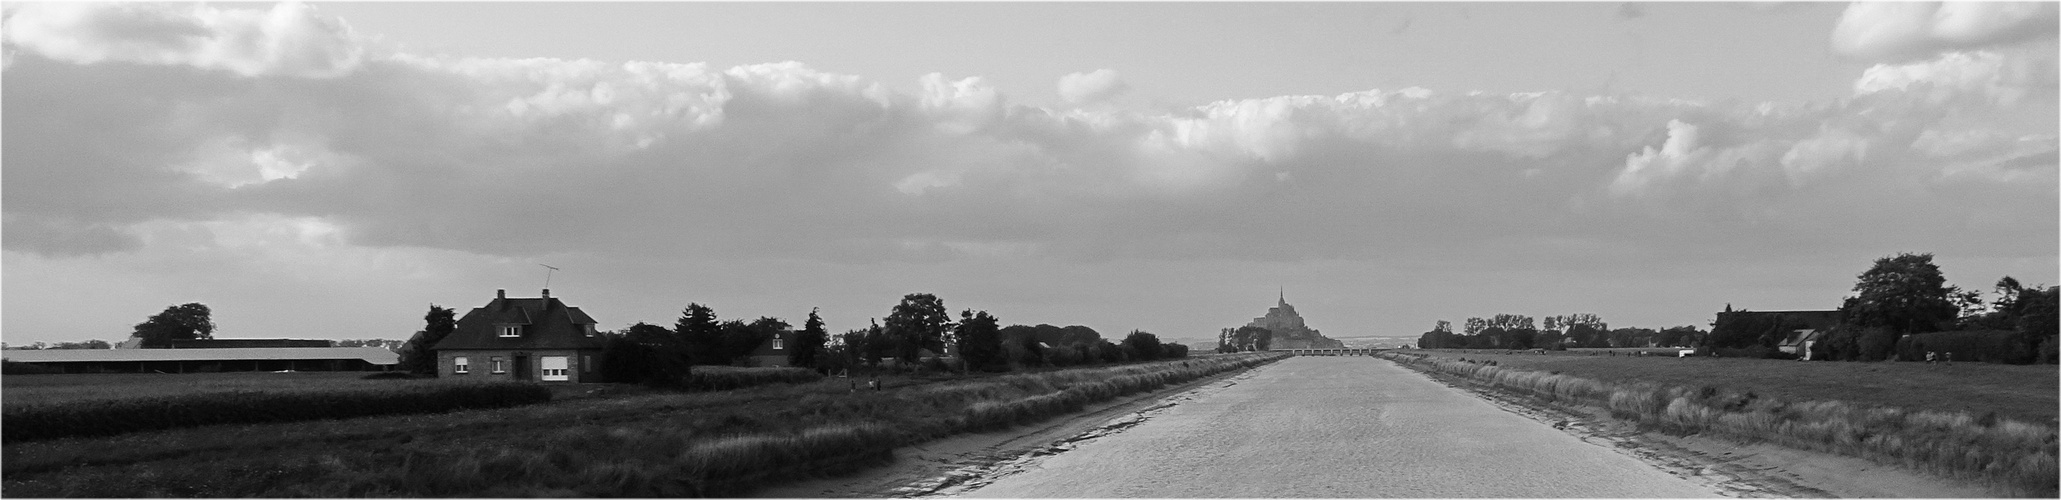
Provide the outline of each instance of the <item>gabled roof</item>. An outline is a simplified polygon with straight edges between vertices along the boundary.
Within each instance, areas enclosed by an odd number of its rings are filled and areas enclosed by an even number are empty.
[[[439,350],[601,349],[603,342],[600,338],[586,336],[583,326],[597,323],[577,307],[567,306],[557,298],[549,297],[547,290],[542,298],[508,298],[503,294],[482,307],[473,309],[458,320],[456,330],[430,349]],[[500,338],[496,326],[523,325],[521,337]]]
[[[1785,337],[1779,346],[1800,346],[1802,343],[1815,340],[1822,335],[1822,331],[1817,329],[1799,329],[1793,331]]]
[[[387,365],[398,363],[398,355],[388,349],[376,347],[273,347],[269,348],[199,348],[177,349],[73,349],[51,350],[0,350],[0,356],[8,361],[33,363],[42,362],[113,362],[136,361],[210,361],[233,360],[297,360],[360,359],[372,364]]]

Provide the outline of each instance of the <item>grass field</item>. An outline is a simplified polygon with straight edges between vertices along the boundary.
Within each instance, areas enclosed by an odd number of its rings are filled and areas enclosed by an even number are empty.
[[[883,377],[884,391],[851,390],[853,380],[834,378],[804,384],[777,384],[736,391],[613,395],[511,408],[280,424],[231,425],[10,444],[0,451],[0,492],[14,497],[103,497],[618,496],[653,497],[734,495],[760,483],[845,470],[884,459],[895,446],[1078,410],[1085,403],[1281,359],[1277,354],[1251,354],[1025,373]]]
[[[1673,349],[1647,349],[1667,356],[1627,356],[1622,348],[1616,357],[1597,350],[1546,351],[1546,355],[1508,353],[1502,350],[1405,350],[1438,357],[1493,361],[1505,367],[1563,373],[1607,382],[1640,381],[1687,387],[1705,386],[1751,392],[1792,401],[1840,400],[1864,404],[1928,410],[1963,411],[1978,415],[1989,412],[2029,422],[2055,423],[2061,411],[2061,369],[2054,365],[2006,365],[1977,363],[1931,364],[1907,362],[1808,362],[1784,360],[1693,357],[1673,358]]]
[[[165,374],[79,374],[13,375],[0,378],[0,405],[10,408],[27,405],[156,396],[169,396],[213,392],[258,391],[324,391],[342,389],[389,387],[401,384],[435,383],[433,380],[365,380],[361,378],[373,372],[228,372],[223,373]]]

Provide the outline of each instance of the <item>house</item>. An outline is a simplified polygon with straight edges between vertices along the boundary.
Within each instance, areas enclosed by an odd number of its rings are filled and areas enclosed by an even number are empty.
[[[1810,349],[1822,336],[1824,330],[1816,329],[1798,329],[1793,331],[1781,341],[1777,348],[1782,352],[1799,355],[1803,360],[1810,360]]]
[[[790,329],[780,332],[756,347],[749,355],[749,365],[759,367],[782,367],[789,366],[789,354],[797,333]]]
[[[549,295],[549,289],[544,289],[540,298],[509,298],[504,290],[497,290],[497,297],[483,307],[475,308],[458,319],[455,331],[430,349],[436,353],[438,377],[448,377],[549,382],[599,382],[604,342],[597,334],[594,320],[578,308],[569,306]]]
[[[1817,342],[1825,332],[1843,322],[1843,316],[1839,310],[1800,310],[1754,311],[1743,310],[1731,311],[1727,305],[1728,311],[1718,313],[1720,322],[1729,317],[1753,317],[1774,318],[1778,324],[1804,327],[1791,330],[1778,344],[1777,348],[1782,352],[1794,354],[1808,360],[1810,347]]]

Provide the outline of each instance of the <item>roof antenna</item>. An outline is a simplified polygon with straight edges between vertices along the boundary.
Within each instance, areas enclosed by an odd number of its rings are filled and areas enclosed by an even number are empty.
[[[547,276],[544,288],[548,290],[550,278],[552,273],[560,269],[555,267],[539,263],[541,264],[537,264],[547,268]]]

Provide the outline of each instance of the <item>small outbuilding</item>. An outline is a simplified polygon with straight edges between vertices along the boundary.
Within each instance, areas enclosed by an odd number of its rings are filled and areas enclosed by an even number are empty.
[[[597,334],[595,321],[577,307],[568,306],[544,289],[539,298],[508,298],[505,290],[497,290],[497,297],[485,306],[473,309],[458,320],[455,331],[431,348],[437,355],[439,377],[477,378],[547,382],[599,382],[604,342]]]

